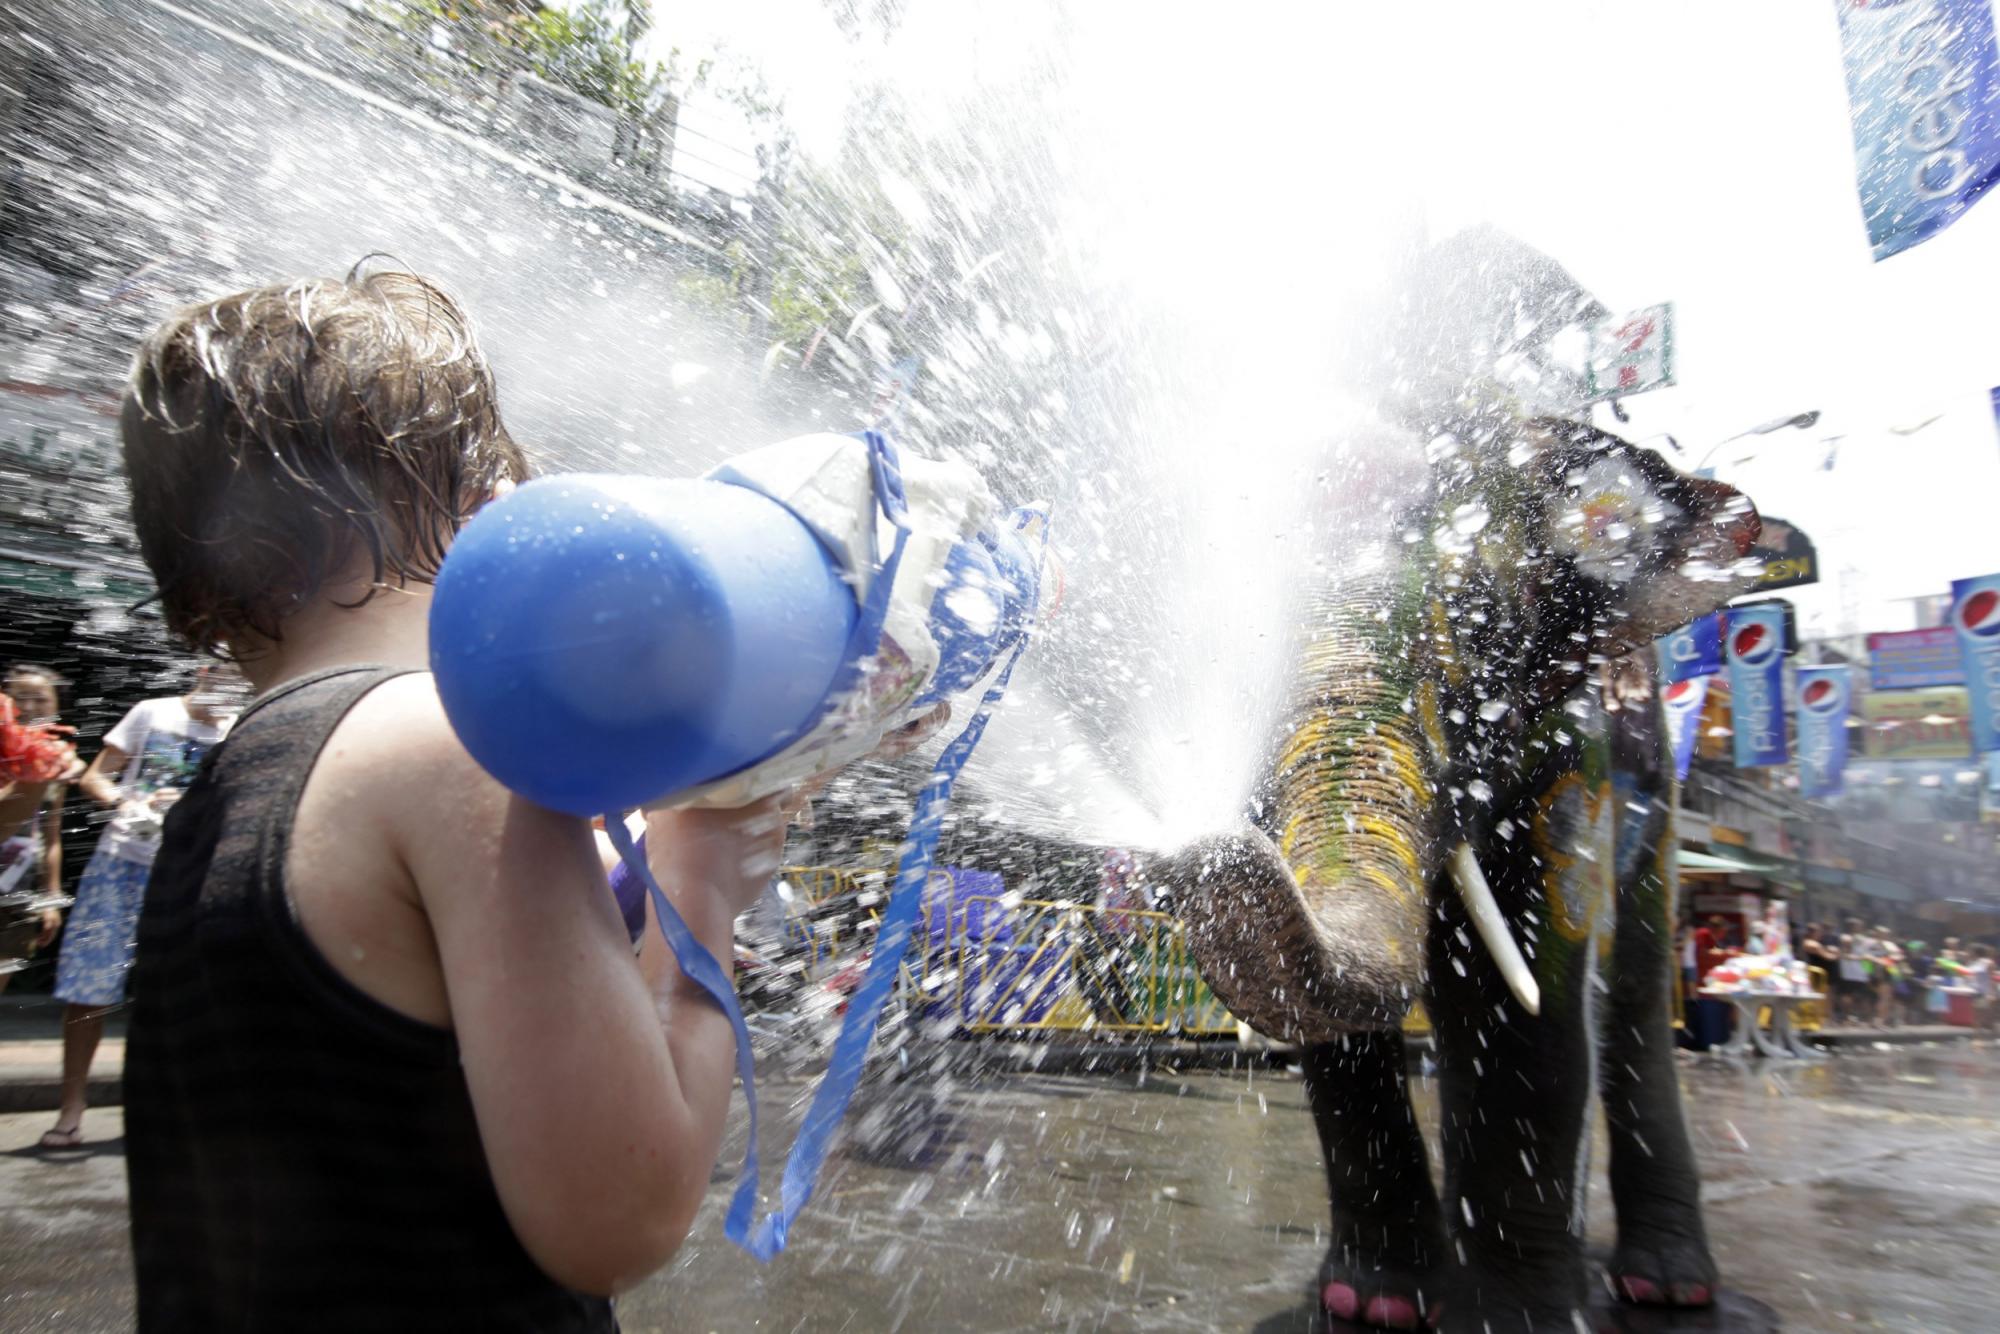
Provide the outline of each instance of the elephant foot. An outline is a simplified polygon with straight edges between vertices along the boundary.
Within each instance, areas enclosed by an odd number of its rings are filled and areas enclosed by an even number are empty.
[[[1678,1240],[1652,1243],[1620,1243],[1606,1267],[1614,1295],[1627,1302],[1642,1305],[1677,1307],[1707,1307],[1714,1303],[1718,1287],[1717,1269],[1705,1246],[1698,1242]]]
[[[1435,1328],[1443,1312],[1427,1273],[1379,1268],[1360,1273],[1330,1256],[1321,1271],[1320,1303],[1327,1315],[1341,1321],[1382,1329],[1419,1330]]]

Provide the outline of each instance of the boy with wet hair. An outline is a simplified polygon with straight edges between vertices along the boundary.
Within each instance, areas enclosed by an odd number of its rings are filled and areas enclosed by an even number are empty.
[[[601,1330],[614,1328],[607,1296],[661,1266],[688,1232],[718,1152],[732,1078],[732,1031],[649,932],[636,961],[585,822],[531,805],[487,777],[456,740],[425,670],[431,585],[455,531],[482,503],[527,475],[465,315],[437,286],[406,273],[376,273],[257,289],[178,312],[142,346],[121,419],[135,524],[170,626],[199,648],[237,659],[259,695],[171,813],[142,914],[125,1076],[132,1220],[141,1328]],[[778,860],[789,808],[774,798],[742,811],[656,811],[647,818],[651,867],[695,935],[716,957],[729,958],[732,920],[761,890]]]

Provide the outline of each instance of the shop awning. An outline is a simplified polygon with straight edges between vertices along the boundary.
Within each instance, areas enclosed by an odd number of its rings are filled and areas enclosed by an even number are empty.
[[[1759,874],[1761,869],[1747,862],[1686,849],[1678,849],[1677,854],[1677,865],[1683,873],[1731,874]]]
[[[1752,860],[1756,862],[1755,873],[1789,889],[1802,891],[1807,887],[1803,864],[1795,861],[1752,856]]]
[[[1677,851],[1677,863],[1683,874],[1738,874],[1756,876],[1790,889],[1802,889],[1806,886],[1803,869],[1799,863],[1768,857],[1745,851],[1727,857],[1683,848]]]

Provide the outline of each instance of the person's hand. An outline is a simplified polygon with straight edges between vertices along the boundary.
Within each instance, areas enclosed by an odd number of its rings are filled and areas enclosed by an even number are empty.
[[[60,929],[62,920],[60,912],[53,907],[43,908],[40,915],[41,928],[37,936],[34,948],[38,951],[48,946],[54,939]]]
[[[731,920],[755,901],[781,862],[785,835],[792,813],[787,806],[792,794],[784,792],[738,808],[657,808],[646,811],[648,857],[671,898],[680,899],[682,890],[704,889],[713,894],[718,906]],[[685,917],[689,910],[685,903],[677,903]]]
[[[114,820],[123,824],[127,831],[139,837],[157,838],[163,829],[163,815],[153,805],[149,797],[141,797],[123,799],[116,808]]]
[[[739,808],[649,808],[646,812],[649,848],[653,856],[671,859],[672,873],[662,879],[711,886],[732,918],[753,904],[781,863],[786,831],[811,800],[839,771],[831,769],[784,791]],[[890,759],[914,749],[946,722],[950,713],[949,704],[943,704],[885,736],[870,758]]]
[[[952,714],[949,701],[941,702],[919,718],[885,734],[874,750],[861,759],[883,761],[895,760],[915,749],[944,726]],[[807,810],[813,797],[823,790],[842,770],[836,767],[813,776],[778,796],[788,820],[794,820]]]

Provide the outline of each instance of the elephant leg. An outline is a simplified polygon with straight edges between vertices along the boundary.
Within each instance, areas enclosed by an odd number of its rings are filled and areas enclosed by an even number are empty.
[[[1333,1235],[1320,1275],[1322,1305],[1333,1316],[1389,1328],[1413,1329],[1436,1322],[1439,1311],[1436,1273],[1444,1253],[1443,1236],[1426,1148],[1409,1099],[1403,1037],[1398,1030],[1353,1033],[1338,1041],[1304,1047],[1304,1077],[1324,1157],[1332,1210]]]
[[[1445,1170],[1443,1208],[1457,1265],[1443,1294],[1454,1325],[1460,1315],[1475,1316],[1471,1329],[1570,1330],[1587,1303],[1583,1240],[1584,1145],[1591,1086],[1587,993],[1592,985],[1580,957],[1586,945],[1557,940],[1547,931],[1535,942],[1542,991],[1539,1017],[1522,1010],[1489,960],[1475,947],[1448,947],[1470,931],[1452,911],[1437,937],[1448,944],[1434,960],[1432,1015],[1437,1039],[1441,1101],[1440,1143]]]
[[[1699,1198],[1699,1177],[1685,1121],[1669,1008],[1673,965],[1665,870],[1657,861],[1621,894],[1615,939],[1611,991],[1600,1064],[1600,1087],[1610,1132],[1610,1177],[1617,1218],[1618,1244],[1609,1268],[1615,1290],[1631,1301],[1701,1307],[1714,1301],[1718,1274],[1708,1246]]]

